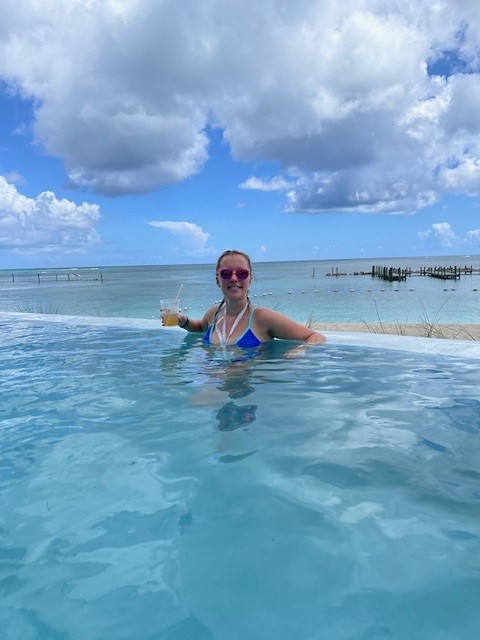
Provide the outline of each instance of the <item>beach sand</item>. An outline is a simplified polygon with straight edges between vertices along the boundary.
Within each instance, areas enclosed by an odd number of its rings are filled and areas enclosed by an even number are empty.
[[[371,333],[411,336],[451,339],[472,340],[476,341],[480,340],[480,324],[461,324],[457,323],[449,324],[407,324],[385,323],[316,323],[314,328],[319,331],[341,331]]]

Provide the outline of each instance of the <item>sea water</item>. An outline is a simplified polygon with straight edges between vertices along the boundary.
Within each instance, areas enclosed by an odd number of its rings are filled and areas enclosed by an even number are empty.
[[[3,640],[265,640],[384,639],[395,640],[475,640],[480,626],[480,361],[335,344],[300,349],[296,343],[276,341],[255,352],[231,351],[228,358],[180,331],[32,320],[27,317],[0,321],[2,395],[0,433],[0,624]]]
[[[423,323],[453,322],[466,323],[480,323],[480,274],[462,275],[460,279],[443,281],[424,276],[412,275],[402,282],[386,282],[368,275],[353,275],[371,271],[373,265],[418,269],[422,266],[470,266],[480,270],[480,255],[422,258],[397,258],[353,260],[258,263],[254,265],[254,278],[250,293],[253,303],[275,309],[301,322],[325,322],[370,323],[374,322]],[[215,282],[214,265],[183,265],[54,269],[12,271],[0,270],[0,311],[27,312],[107,317],[159,318],[160,299],[175,297],[182,284],[181,301],[182,310],[192,317],[201,317],[210,306],[220,298],[220,291]]]

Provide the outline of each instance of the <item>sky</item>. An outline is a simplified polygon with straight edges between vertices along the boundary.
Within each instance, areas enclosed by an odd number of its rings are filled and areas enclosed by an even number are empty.
[[[256,261],[300,260],[480,254],[480,2],[471,0],[98,0],[0,0],[0,269],[47,267],[211,263],[226,247],[244,250]]]

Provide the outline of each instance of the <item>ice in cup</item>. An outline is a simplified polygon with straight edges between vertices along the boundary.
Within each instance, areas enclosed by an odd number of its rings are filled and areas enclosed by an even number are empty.
[[[178,326],[179,304],[179,299],[174,300],[168,299],[166,300],[162,300],[160,304],[160,311],[164,326]]]

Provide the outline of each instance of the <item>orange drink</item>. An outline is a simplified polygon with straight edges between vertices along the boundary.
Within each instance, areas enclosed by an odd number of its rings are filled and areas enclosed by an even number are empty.
[[[163,322],[164,326],[177,326],[178,324],[178,314],[174,313],[165,313],[163,316]]]
[[[178,325],[179,304],[179,300],[177,299],[175,300],[162,300],[160,304],[160,310],[162,321],[163,326],[167,326],[169,327]]]

